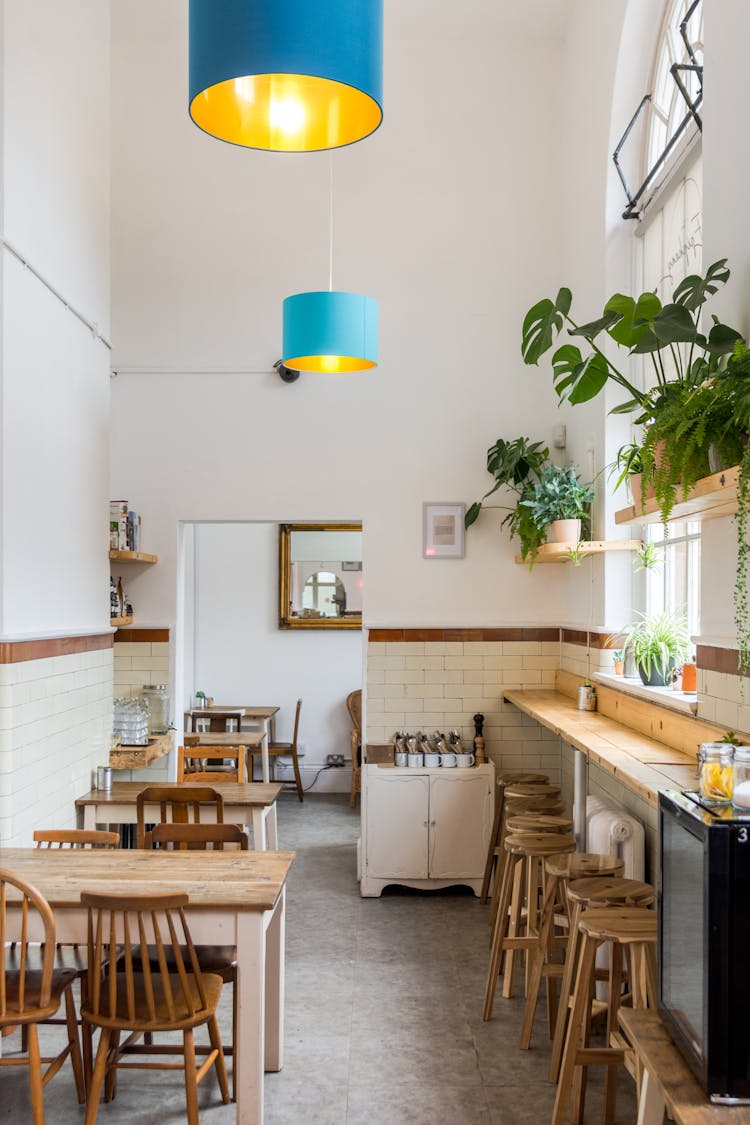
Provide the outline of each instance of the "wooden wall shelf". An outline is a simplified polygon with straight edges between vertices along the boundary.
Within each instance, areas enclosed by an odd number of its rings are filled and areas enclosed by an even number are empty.
[[[681,520],[705,520],[733,514],[737,511],[737,482],[740,468],[736,466],[699,480],[689,493],[687,499],[683,500],[678,489],[678,498],[672,510],[669,522]],[[637,522],[649,524],[661,522],[659,504],[655,498],[648,498],[644,507],[640,496],[636,496],[632,505],[615,513],[615,521],[617,525],[625,525]]]
[[[578,545],[581,557],[615,551],[637,551],[642,545],[642,540],[614,540],[610,541],[581,541]],[[535,559],[534,565],[542,563],[572,563],[569,553],[576,545],[572,543],[549,543],[542,545],[539,549]],[[515,559],[517,564],[529,565],[519,555]]]
[[[132,624],[134,620],[134,615],[126,615],[122,616],[110,617],[110,626],[119,627],[127,626]]]
[[[158,562],[158,556],[154,554],[139,551],[117,550],[110,549],[109,554],[110,561],[126,563],[137,563],[154,564]]]
[[[173,734],[170,732],[150,738],[148,744],[144,746],[121,745],[109,751],[109,766],[114,769],[139,769],[144,768],[166,755],[172,749],[173,739]]]

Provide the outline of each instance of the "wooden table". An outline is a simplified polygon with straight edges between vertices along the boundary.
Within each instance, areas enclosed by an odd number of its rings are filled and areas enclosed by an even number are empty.
[[[32,883],[46,898],[55,912],[58,941],[87,944],[87,917],[79,897],[83,890],[118,895],[132,895],[151,892],[188,893],[190,900],[187,910],[192,937],[198,944],[236,944],[238,1013],[234,1059],[237,1092],[236,1121],[242,1125],[263,1125],[264,1070],[280,1071],[283,1059],[285,882],[295,853],[275,852],[174,852],[167,854],[140,850],[94,849],[66,850],[0,849],[0,865]],[[10,940],[15,919],[20,930],[20,914],[9,900]],[[44,934],[30,931],[29,940],[40,940]]]
[[[250,749],[259,748],[261,752],[262,770],[262,778],[267,784],[270,780],[270,768],[268,750],[268,738],[265,730],[222,733],[218,732],[204,733],[190,733],[186,732],[183,736],[183,743],[186,747],[203,745],[207,747],[216,746],[227,746],[231,747],[244,746]],[[252,756],[248,755],[248,763],[247,776],[252,778]]]
[[[224,818],[226,823],[252,824],[255,850],[261,851],[278,849],[276,799],[284,786],[274,783],[246,783],[224,782],[211,785],[224,799]],[[110,790],[92,790],[75,801],[80,827],[93,829],[102,824],[135,824],[137,820],[136,802],[138,794],[150,785],[146,781],[134,782],[114,782]],[[157,823],[160,818],[159,805],[146,805],[145,812],[146,823]],[[207,822],[211,822],[214,816],[210,806],[206,806]],[[193,783],[183,783],[187,788]]]
[[[184,712],[185,732],[194,733],[194,720],[198,717],[238,716],[240,729],[243,721],[257,724],[265,734],[266,739],[265,746],[275,741],[275,717],[281,708],[276,706],[229,705],[224,705],[211,708],[194,708]],[[262,777],[267,783],[270,779],[267,754],[262,754],[263,769]],[[265,744],[260,743],[262,752]],[[222,733],[212,731],[211,734]]]
[[[659,1013],[653,1010],[620,1008],[619,1021],[644,1067],[637,1125],[663,1125],[665,1108],[679,1125],[747,1125],[750,1120],[750,1106],[721,1106],[710,1103],[685,1060],[672,1041]]]

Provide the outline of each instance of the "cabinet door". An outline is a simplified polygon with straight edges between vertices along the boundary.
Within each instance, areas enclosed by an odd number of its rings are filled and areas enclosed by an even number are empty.
[[[430,874],[431,878],[482,877],[485,864],[492,820],[492,781],[487,773],[452,770],[431,778],[430,793]]]
[[[366,859],[368,875],[374,878],[428,878],[428,824],[429,780],[427,776],[396,774],[385,770],[369,769],[367,778],[366,817]]]

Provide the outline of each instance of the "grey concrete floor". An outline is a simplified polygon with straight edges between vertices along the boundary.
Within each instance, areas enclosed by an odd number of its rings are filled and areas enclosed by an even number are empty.
[[[531,1051],[521,1052],[517,1045],[522,1015],[521,999],[497,1000],[492,1021],[481,1020],[488,950],[487,910],[467,891],[417,893],[395,887],[378,899],[362,899],[357,889],[355,851],[360,819],[343,795],[309,795],[302,806],[293,795],[283,795],[278,809],[280,846],[297,852],[288,887],[286,963],[287,977],[285,1066],[281,1073],[266,1075],[266,1125],[490,1125],[542,1125],[550,1119],[555,1090],[547,1081],[549,1046],[541,1004]],[[112,1125],[171,1124],[185,1121],[183,1079],[179,1072],[132,1071],[120,1073],[116,1101],[100,1107],[98,1121]],[[0,1120],[20,1125],[31,1120],[26,1072],[16,1068],[0,1070]],[[45,1090],[46,1121],[51,1125],[83,1122],[83,1108],[78,1106],[67,1064]],[[213,1076],[208,1074],[199,1090],[202,1125],[227,1125],[234,1121],[235,1106],[222,1106]],[[603,1071],[592,1067],[585,1122],[602,1122]],[[618,1123],[636,1122],[633,1081],[624,1073],[619,1082]],[[223,1035],[229,1036],[230,990],[225,988],[220,1015]],[[46,1042],[58,1033],[48,1028]]]

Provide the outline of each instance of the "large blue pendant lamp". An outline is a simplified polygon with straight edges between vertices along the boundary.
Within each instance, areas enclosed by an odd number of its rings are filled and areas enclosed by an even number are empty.
[[[203,130],[218,138],[244,147],[283,152],[306,152],[335,148],[361,140],[376,130],[382,121],[382,56],[383,0],[189,0],[189,90],[191,119]]]
[[[286,298],[283,303],[283,362],[286,367],[305,372],[322,372],[329,373],[359,371],[376,367],[378,359],[378,308],[375,299],[360,294],[337,291],[302,292]]]

